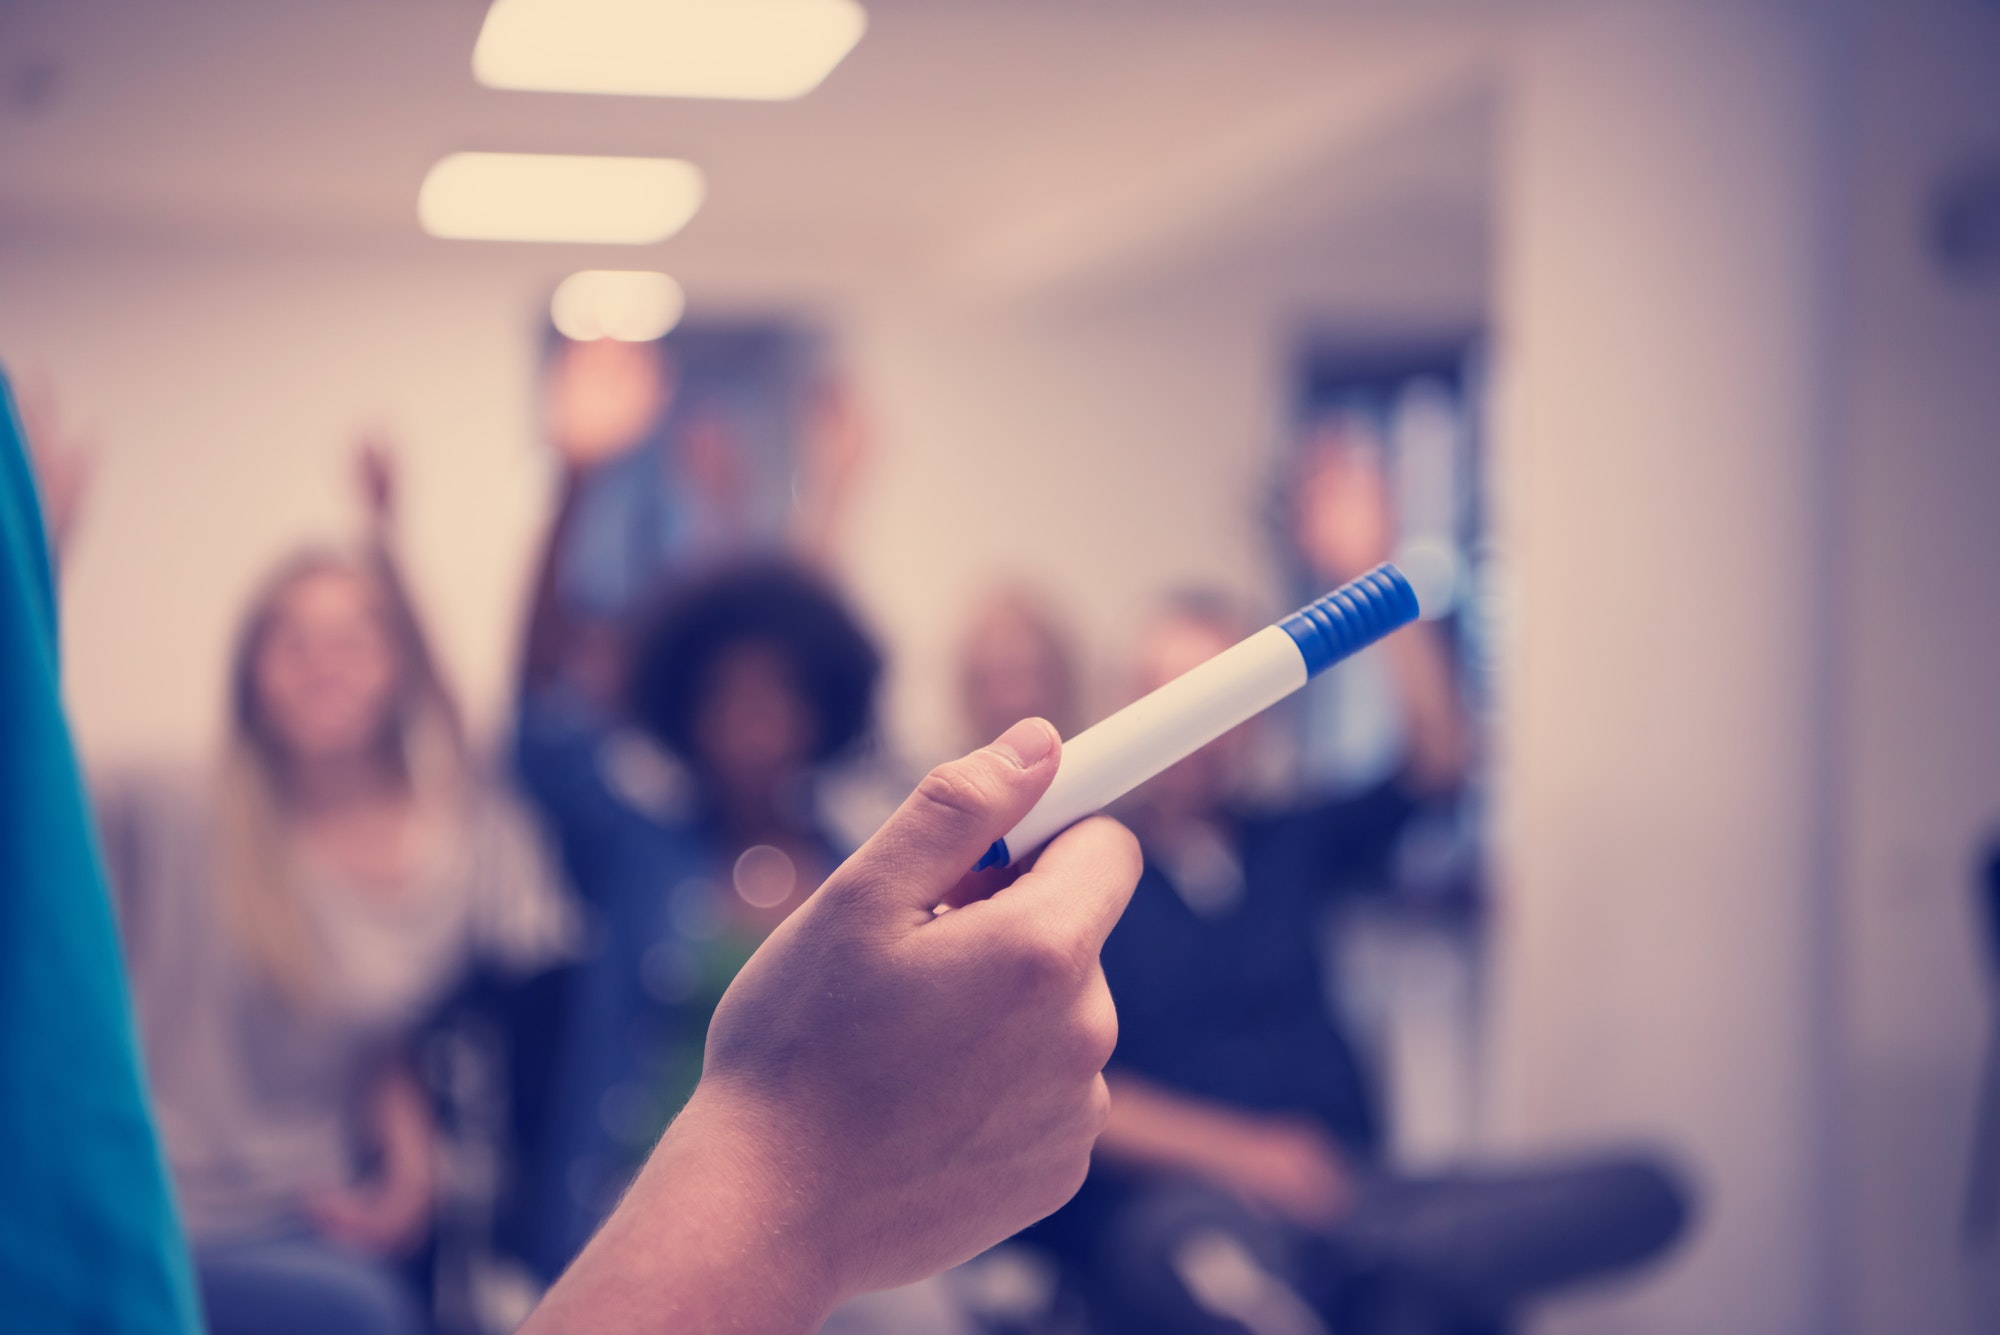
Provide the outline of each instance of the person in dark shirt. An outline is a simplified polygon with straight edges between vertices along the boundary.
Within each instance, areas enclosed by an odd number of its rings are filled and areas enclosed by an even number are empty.
[[[1227,1331],[1454,1332],[1489,1329],[1534,1298],[1573,1281],[1621,1269],[1661,1252],[1681,1229],[1686,1207],[1678,1184],[1648,1157],[1605,1157],[1416,1181],[1382,1160],[1382,1115],[1360,1059],[1333,1017],[1319,931],[1328,907],[1344,895],[1388,884],[1397,839],[1428,802],[1448,800],[1467,772],[1469,743],[1437,628],[1419,623],[1381,645],[1403,709],[1406,747],[1400,771],[1371,790],[1290,809],[1261,812],[1236,799],[1254,724],[1218,740],[1144,786],[1123,816],[1140,839],[1146,866],[1125,917],[1106,942],[1101,962],[1120,1010],[1120,1039],[1107,1075],[1113,1106],[1084,1190],[1036,1235],[1065,1259],[1086,1295],[1094,1330],[1202,1334]],[[1217,599],[1189,596],[1174,602],[1140,639],[1139,690],[1156,688],[1234,643],[1248,628]],[[1351,469],[1314,534],[1329,585],[1367,568],[1387,554],[1390,532],[1378,473]]]
[[[1380,1112],[1345,1035],[1329,1021],[1318,924],[1328,902],[1381,884],[1394,842],[1421,803],[1399,780],[1344,800],[1279,812],[1220,810],[1213,824],[1179,823],[1157,811],[1134,812],[1149,854],[1141,890],[1104,952],[1105,966],[1128,1017],[1119,1051],[1121,1069],[1181,1091],[1263,1114],[1306,1114],[1354,1153],[1373,1156],[1381,1141]],[[1294,1184],[1339,1176],[1301,1157]]]

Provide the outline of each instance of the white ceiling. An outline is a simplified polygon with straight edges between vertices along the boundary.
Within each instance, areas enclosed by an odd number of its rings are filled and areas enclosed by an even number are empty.
[[[1014,292],[1268,242],[1365,216],[1405,245],[1423,226],[1382,221],[1397,211],[1460,234],[1483,226],[1485,112],[1475,93],[1500,25],[1518,16],[1521,4],[1372,6],[1290,0],[872,0],[868,36],[819,90],[792,104],[756,104],[494,92],[473,83],[468,58],[485,6],[478,0],[0,0],[0,228],[48,233],[95,229],[401,247],[446,246],[418,234],[413,203],[423,171],[442,154],[460,148],[658,154],[691,158],[708,174],[708,203],[681,235],[643,251],[596,250],[589,261],[663,265],[698,292],[812,299],[919,284],[974,293]],[[543,265],[547,250],[475,243]]]

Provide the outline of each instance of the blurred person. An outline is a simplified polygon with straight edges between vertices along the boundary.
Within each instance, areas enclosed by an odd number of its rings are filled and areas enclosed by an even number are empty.
[[[1102,1069],[1116,1021],[1095,955],[1137,877],[1137,848],[1113,821],[1088,820],[1057,838],[1027,875],[962,870],[1042,796],[1059,766],[1060,741],[1048,724],[1027,719],[982,750],[932,771],[871,842],[841,866],[749,961],[717,1010],[701,1084],[616,1212],[529,1322],[534,1335],[736,1328],[803,1335],[846,1296],[903,1282],[954,1264],[1058,1205],[1080,1181],[1106,1108]],[[60,707],[52,565],[6,382],[0,377],[0,763],[0,857],[7,925],[0,951],[0,1089],[35,1095],[0,1100],[0,1125],[9,1145],[0,1183],[0,1310],[23,1328],[191,1335],[198,1327],[188,1260],[146,1108],[111,914],[74,750]],[[324,1303],[299,1300],[271,1324],[283,1330],[368,1327]]]
[[[438,1186],[433,1109],[409,1062],[413,1035],[475,966],[517,975],[546,967],[570,950],[572,916],[525,816],[473,772],[453,705],[390,553],[392,486],[386,455],[371,447],[360,456],[372,536],[361,557],[311,549],[282,562],[250,604],[231,660],[228,745],[215,775],[125,774],[99,785],[100,822],[154,1100],[211,1331],[413,1332],[426,1326],[405,1262],[428,1241]]]
[[[1251,727],[1221,737],[1143,787],[1125,815],[1144,848],[1145,869],[1126,916],[1107,942],[1102,961],[1121,1010],[1121,1041],[1107,1075],[1114,1100],[1089,1184],[1040,1234],[1080,1269],[1093,1307],[1108,1329],[1156,1332],[1303,1330],[1442,1332],[1490,1329],[1532,1295],[1656,1255],[1678,1231],[1684,1208],[1677,1185],[1650,1160],[1622,1157],[1412,1181],[1381,1161],[1381,1113],[1363,1063],[1332,1013],[1317,929],[1327,903],[1386,881],[1395,840],[1425,802],[1449,795],[1461,781],[1471,750],[1436,627],[1420,622],[1383,642],[1405,710],[1408,751],[1399,774],[1367,791],[1289,809],[1257,810],[1240,800]],[[1301,497],[1318,511],[1300,520],[1321,578],[1331,587],[1387,557],[1393,528],[1378,470],[1351,456]],[[1171,602],[1137,644],[1139,692],[1156,688],[1231,645],[1253,628],[1216,597],[1186,596]]]
[[[536,685],[559,683],[602,705],[617,699],[622,672],[622,642],[611,594],[576,587],[586,581],[571,573],[567,559],[588,481],[634,450],[665,416],[678,386],[672,362],[657,346],[606,339],[583,342],[559,339],[550,355],[542,387],[542,429],[561,465],[558,499],[537,571],[525,649],[524,676]]]
[[[596,918],[591,957],[557,985],[514,1036],[521,1147],[539,1182],[510,1204],[503,1232],[544,1277],[572,1257],[695,1079],[705,1015],[734,969],[797,898],[755,909],[731,891],[738,860],[765,898],[784,876],[807,888],[888,810],[863,784],[840,791],[807,734],[838,734],[824,758],[851,753],[871,728],[875,651],[808,570],[824,564],[868,443],[852,397],[835,385],[821,388],[805,421],[778,532],[759,525],[750,460],[726,418],[690,398],[687,366],[672,343],[553,339],[544,377],[541,426],[563,470],[527,613],[515,758],[522,781],[557,833],[567,868]],[[727,634],[719,667],[695,644],[694,680],[677,664],[649,684],[644,635],[663,625],[659,591],[756,563],[777,597],[759,634]],[[828,654],[868,680],[861,709],[822,690]],[[699,738],[686,718],[661,729],[692,689],[724,707]],[[717,888],[736,906],[708,936]],[[805,606],[804,620],[785,627],[783,609]]]
[[[714,392],[703,394],[702,371],[714,382],[722,363],[740,375],[774,375],[790,361],[775,350],[786,342],[775,329],[688,331],[649,343],[552,337],[542,384],[542,431],[562,466],[559,494],[544,553],[527,644],[527,672],[537,683],[564,680],[606,705],[618,699],[622,638],[655,587],[711,565],[753,555],[788,554],[809,565],[824,566],[838,543],[857,478],[870,451],[866,428],[851,392],[834,380],[816,386],[795,423],[787,416],[785,477],[776,477]],[[721,344],[689,366],[693,351],[677,340],[704,339]],[[769,385],[760,399],[787,398],[785,385]]]
[[[552,1274],[590,1234],[697,1083],[709,1017],[741,965],[849,849],[829,827],[818,798],[820,778],[870,737],[881,662],[873,643],[821,578],[782,560],[722,566],[669,592],[638,637],[625,683],[626,705],[615,715],[558,690],[525,690],[517,746],[523,781],[555,825],[575,883],[595,915],[590,956],[572,980],[551,1057],[556,1094],[544,1122],[539,1195],[525,1220],[529,1258]]]
[[[1013,720],[1039,716],[1052,722],[1063,736],[1071,736],[1081,722],[1079,675],[1074,639],[1049,603],[1035,591],[1021,585],[1001,585],[978,599],[960,638],[957,657],[957,680],[960,711],[973,737],[993,736]]]

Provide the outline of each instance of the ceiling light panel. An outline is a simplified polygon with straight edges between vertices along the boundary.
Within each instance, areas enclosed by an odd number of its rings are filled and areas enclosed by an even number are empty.
[[[694,165],[678,159],[458,152],[432,166],[419,192],[418,211],[423,229],[433,236],[456,239],[643,244],[661,241],[680,230],[699,208],[705,191],[702,175]]]
[[[475,78],[489,87],[521,90],[731,99],[790,100],[815,89],[857,43],[866,27],[866,12],[853,0],[493,0],[472,56]]]
[[[556,289],[551,302],[551,319],[563,336],[580,342],[606,338],[629,342],[645,342],[660,338],[678,324],[685,307],[683,291],[667,273],[642,271],[588,270],[569,275]]]

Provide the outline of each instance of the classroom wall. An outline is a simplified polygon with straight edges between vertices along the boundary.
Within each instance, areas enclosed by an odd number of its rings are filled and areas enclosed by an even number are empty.
[[[864,604],[896,649],[891,690],[897,729],[913,759],[932,760],[965,743],[953,692],[956,646],[973,598],[999,581],[1019,581],[1043,592],[1078,631],[1091,695],[1103,707],[1123,690],[1121,647],[1164,590],[1189,585],[1221,588],[1261,608],[1269,596],[1270,545],[1260,522],[1285,387],[1278,335],[1253,311],[1169,301],[1134,310],[899,311],[867,317],[852,332],[847,352],[880,420],[882,457],[860,499],[845,562]]]
[[[1502,539],[1516,583],[1518,614],[1503,663],[1497,1105],[1504,1143],[1522,1150],[1639,1144],[1673,1155],[1699,1199],[1698,1226],[1669,1266],[1566,1311],[1551,1330],[1781,1334],[1831,1329],[1829,1082],[1826,1034],[1825,735],[1826,402],[1831,391],[1827,120],[1831,73],[1818,26],[1802,6],[1650,3],[1565,10],[1523,33],[1505,94],[1498,304]]]
[[[409,565],[433,630],[477,722],[492,724],[504,699],[521,580],[547,492],[546,468],[532,447],[530,382],[537,297],[534,283],[503,279],[477,257],[439,259],[175,238],[10,236],[0,246],[0,355],[23,393],[45,384],[97,457],[87,511],[63,569],[65,674],[75,724],[87,753],[108,763],[198,760],[218,738],[228,646],[248,591],[277,558],[303,541],[353,541],[360,529],[350,456],[358,433],[377,424],[400,443]]]
[[[1484,106],[1456,95],[1298,169],[1229,227],[1103,281],[1092,275],[1018,295],[888,292],[781,313],[822,326],[871,423],[874,443],[836,559],[842,576],[890,649],[889,736],[910,759],[927,762],[961,743],[949,671],[966,601],[996,579],[1023,578],[1046,588],[1076,621],[1097,703],[1118,697],[1126,635],[1162,591],[1185,585],[1217,586],[1261,607],[1271,595],[1267,502],[1297,333],[1330,326],[1402,339],[1475,328],[1485,301]],[[0,358],[23,383],[46,380],[103,458],[66,579],[68,686],[86,750],[106,760],[199,757],[217,734],[227,642],[250,586],[277,556],[301,540],[352,537],[357,518],[348,468],[356,434],[377,423],[402,443],[408,566],[476,728],[490,735],[506,717],[523,585],[554,477],[534,430],[533,372],[546,295],[563,273],[607,260],[602,252],[426,242],[393,245],[0,229]],[[695,313],[771,313],[694,284]],[[618,259],[673,265],[668,253]]]
[[[1983,276],[1946,270],[1930,241],[1931,211],[1942,181],[1976,163],[2000,164],[2000,7],[1944,0],[1862,7],[1852,218],[1851,381],[1842,403],[1848,434],[1843,521],[1849,553],[1839,573],[1846,759],[1837,815],[1843,873],[1846,1178],[1852,1225],[1841,1253],[1857,1332],[1967,1332],[2000,1328],[2000,1238],[1967,1250],[1960,1229],[1973,1138],[1976,1083],[1996,1015],[1971,896],[1976,849],[2000,835],[2000,418],[2000,267],[1989,260]]]
[[[881,457],[856,512],[845,568],[899,653],[892,693],[899,733],[919,757],[961,744],[951,692],[952,656],[968,598],[998,579],[1022,579],[1046,591],[1077,625],[1095,710],[1123,703],[1130,634],[1167,590],[1200,586],[1233,595],[1254,612],[1276,612],[1276,467],[1292,410],[1300,339],[1308,333],[1350,340],[1356,346],[1426,346],[1483,330],[1491,275],[1488,202],[1492,115],[1483,77],[1439,86],[1359,141],[1346,137],[1299,161],[1179,248],[1005,299],[951,297],[881,302],[846,313],[841,326],[846,359],[880,419]]]
[[[535,439],[531,382],[542,282],[495,266],[283,249],[247,254],[190,243],[43,241],[0,244],[0,353],[26,391],[45,381],[99,456],[87,512],[64,573],[67,688],[85,750],[107,761],[199,758],[217,735],[228,641],[249,589],[278,556],[303,540],[351,540],[359,527],[348,464],[356,434],[377,423],[401,444],[408,568],[477,728],[489,733],[504,720],[523,585],[553,478]],[[965,600],[991,579],[1018,575],[1052,588],[1108,672],[1118,637],[1160,589],[1193,581],[1260,597],[1264,542],[1255,520],[1282,382],[1281,338],[1249,313],[1169,300],[1127,313],[898,311],[854,319],[844,328],[842,361],[866,400],[877,438],[839,561],[858,599],[893,651],[892,730],[910,752],[928,756],[958,740],[946,675]]]
[[[2000,281],[1945,274],[1927,242],[1930,200],[1947,171],[2000,156],[1999,10],[1950,0],[1828,8],[1767,0],[1737,7],[1661,2],[1564,10],[1525,30],[1506,75],[1498,281],[1504,511],[1521,612],[1506,675],[1497,1112],[1507,1144],[1639,1138],[1677,1147],[1701,1192],[1700,1233],[1670,1268],[1568,1306],[1547,1328],[1566,1331],[1972,1332],[1995,1321],[1995,1248],[1969,1253],[1959,1238],[1978,1067],[1992,1024],[1970,899],[1975,850],[2000,820],[2000,716],[1990,666],[2000,652],[2000,453]]]

